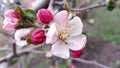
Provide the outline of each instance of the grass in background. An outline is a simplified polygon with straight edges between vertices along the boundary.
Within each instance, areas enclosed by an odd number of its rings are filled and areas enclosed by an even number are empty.
[[[106,8],[100,8],[92,10],[92,14],[94,21],[95,21],[93,25],[90,25],[85,23],[85,25],[86,27],[85,27],[87,33],[89,37],[101,37],[106,41],[114,41],[118,43],[119,45],[120,43],[120,9],[118,8],[114,10],[111,12],[106,10]],[[87,29],[86,28],[87,27]]]

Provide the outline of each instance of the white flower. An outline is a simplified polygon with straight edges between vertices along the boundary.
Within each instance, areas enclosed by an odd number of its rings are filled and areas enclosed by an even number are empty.
[[[70,52],[68,51],[73,50],[75,50],[76,51],[84,48],[86,43],[86,36],[82,34],[81,35],[82,31],[83,25],[80,18],[78,17],[77,16],[72,19],[73,20],[68,21],[68,12],[64,10],[65,11],[62,11],[55,15],[57,16],[54,17],[53,24],[51,24],[50,28],[47,34],[46,33],[47,37],[46,42],[48,44],[53,44],[52,47],[51,52],[52,50],[53,55],[66,59],[70,57]]]
[[[26,39],[23,39],[27,37],[26,36],[30,33],[31,29],[32,28],[26,28],[22,29],[16,30],[14,37],[16,41],[16,45],[21,46],[21,47],[27,45],[27,43]]]

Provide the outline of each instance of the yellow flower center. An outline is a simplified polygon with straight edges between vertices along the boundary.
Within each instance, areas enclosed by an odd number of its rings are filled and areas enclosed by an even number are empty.
[[[64,31],[60,31],[58,37],[59,39],[66,43],[68,43],[66,41],[68,36],[69,38],[69,31],[67,30],[62,30]]]

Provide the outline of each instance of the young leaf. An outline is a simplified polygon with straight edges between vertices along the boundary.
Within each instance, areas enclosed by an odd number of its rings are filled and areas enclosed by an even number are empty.
[[[109,0],[107,8],[107,10],[112,11],[116,6],[115,1],[113,0]]]
[[[69,14],[71,11],[71,10],[68,4],[69,3],[65,3],[65,8],[68,12]]]
[[[34,23],[36,19],[36,12],[35,11],[30,9],[26,9],[25,11],[24,9],[25,18],[31,22],[32,23]]]
[[[26,39],[27,39],[27,44],[30,45],[31,43],[31,42],[30,38],[34,30],[32,30],[29,34]]]
[[[71,64],[71,59],[68,59],[62,62],[56,62],[57,67],[60,68],[68,68],[68,65]]]
[[[22,17],[20,18],[24,20],[28,23],[34,23],[36,19],[36,12],[35,11],[30,9],[22,10],[20,6],[16,6],[15,11]]]
[[[21,17],[24,17],[25,16],[23,11],[20,6],[16,6],[15,9],[15,11],[19,14],[20,14]]]
[[[59,67],[57,68],[67,68],[68,65],[67,62],[58,62],[55,64]]]

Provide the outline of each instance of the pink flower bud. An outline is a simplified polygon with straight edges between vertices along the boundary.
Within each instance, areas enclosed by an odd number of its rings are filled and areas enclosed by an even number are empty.
[[[53,16],[51,12],[49,10],[45,9],[40,9],[37,14],[37,17],[38,21],[42,23],[43,24],[48,24],[53,20]]]
[[[36,44],[40,44],[44,42],[46,38],[45,32],[46,31],[42,30],[38,29],[40,30],[35,30],[32,34],[30,39],[31,43]]]
[[[80,57],[82,54],[82,50],[75,51],[71,50],[70,49],[70,53],[71,57],[76,58]]]
[[[20,17],[20,16],[15,10],[11,9],[9,10],[4,13],[4,17],[7,18],[15,18],[19,19]]]

